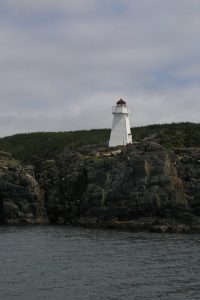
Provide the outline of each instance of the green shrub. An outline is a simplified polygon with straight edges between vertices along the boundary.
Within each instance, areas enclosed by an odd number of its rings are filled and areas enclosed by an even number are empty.
[[[18,134],[11,136],[0,138],[0,151],[10,152],[17,159],[25,161],[30,160],[34,157],[47,158],[51,159],[57,154],[61,152],[66,148],[73,149],[86,145],[108,145],[110,133],[110,129],[94,129],[90,130],[85,130],[65,132],[39,132],[23,134]],[[157,124],[132,128],[133,140],[140,141],[145,138],[150,138],[154,135],[156,141],[169,148],[187,147],[200,146],[200,124],[190,123]]]

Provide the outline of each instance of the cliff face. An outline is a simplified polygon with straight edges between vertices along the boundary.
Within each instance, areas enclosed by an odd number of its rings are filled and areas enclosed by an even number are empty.
[[[19,163],[13,159],[9,153],[0,152],[0,224],[17,224],[24,223],[31,224],[38,223],[42,224],[44,223],[48,223],[48,219],[45,211],[43,194],[41,190],[38,185],[37,181],[34,179],[32,170],[29,170],[21,167]]]
[[[77,152],[66,151],[54,160],[36,161],[34,165],[34,177],[28,169],[11,168],[7,166],[1,169],[0,180],[1,222],[8,223],[22,222],[33,223],[49,222],[59,224],[75,224],[84,226],[128,228],[133,229],[146,229],[156,231],[182,231],[199,230],[200,206],[200,148],[180,149],[175,153],[169,152],[159,144],[146,142],[137,144],[123,149],[115,149],[111,150],[107,148],[97,149],[84,147]]]
[[[176,151],[177,163],[176,167],[178,172],[178,175],[184,183],[184,191],[186,195],[189,207],[190,207],[192,216],[193,215],[200,216],[200,148],[184,148]]]

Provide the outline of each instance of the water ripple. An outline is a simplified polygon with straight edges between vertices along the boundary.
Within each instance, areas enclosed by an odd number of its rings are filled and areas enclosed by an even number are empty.
[[[87,299],[96,300],[105,299],[158,300],[193,300],[200,299],[200,286],[199,282],[200,272],[199,264],[200,260],[200,235],[192,235],[136,233],[100,230],[94,230],[66,227],[49,226],[33,227],[6,227],[0,227],[0,299],[5,300],[19,299],[23,300],[28,299],[32,300],[39,299],[57,300],[70,299]]]

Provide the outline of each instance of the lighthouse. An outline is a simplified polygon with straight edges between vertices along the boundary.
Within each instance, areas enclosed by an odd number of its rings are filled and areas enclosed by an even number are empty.
[[[121,145],[126,145],[132,143],[132,137],[130,127],[129,114],[129,110],[127,106],[125,101],[121,98],[112,109],[113,118],[112,127],[109,143],[109,147],[113,147]]]

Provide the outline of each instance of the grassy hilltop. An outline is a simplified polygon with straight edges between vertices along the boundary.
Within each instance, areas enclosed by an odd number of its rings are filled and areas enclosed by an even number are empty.
[[[18,134],[11,136],[0,138],[0,151],[6,151],[12,153],[14,157],[20,160],[28,160],[35,156],[40,157],[50,158],[61,152],[66,148],[72,149],[86,145],[106,145],[108,142],[110,133],[110,129],[93,129],[91,130],[86,130],[63,132],[41,132],[22,134]],[[132,128],[133,140],[140,141],[146,138],[154,139],[156,141],[171,149],[182,147],[196,147],[200,146],[200,123],[192,123],[187,122],[183,123],[161,124]]]

